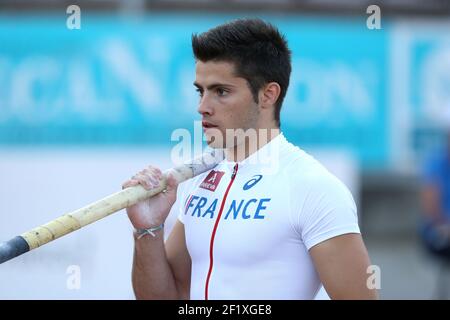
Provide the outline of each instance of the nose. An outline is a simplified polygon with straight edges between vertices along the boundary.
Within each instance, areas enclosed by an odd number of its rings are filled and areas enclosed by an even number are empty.
[[[206,93],[201,98],[199,103],[198,110],[197,110],[202,116],[206,115],[210,116],[213,115],[213,109],[208,97]]]

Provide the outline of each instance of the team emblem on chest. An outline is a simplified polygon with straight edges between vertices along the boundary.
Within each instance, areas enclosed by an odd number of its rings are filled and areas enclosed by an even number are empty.
[[[219,183],[225,172],[212,170],[203,181],[200,185],[200,188],[206,189],[214,192],[218,186]]]

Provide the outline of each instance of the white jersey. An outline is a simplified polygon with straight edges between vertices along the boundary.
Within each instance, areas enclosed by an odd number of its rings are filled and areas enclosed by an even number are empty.
[[[339,235],[359,232],[355,203],[348,189],[333,175],[311,156],[291,144],[280,134],[242,162],[234,163],[224,160],[213,169],[181,184],[178,190],[177,200],[172,209],[178,212],[178,219],[184,224],[187,248],[192,261],[190,299],[313,299],[320,288],[321,284],[308,251],[312,247],[323,241]],[[266,173],[263,166],[253,161],[270,148],[276,148],[276,169]]]

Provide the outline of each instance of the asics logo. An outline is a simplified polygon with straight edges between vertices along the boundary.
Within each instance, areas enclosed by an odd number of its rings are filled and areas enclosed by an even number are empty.
[[[261,180],[263,176],[261,175],[255,175],[252,179],[245,183],[244,187],[243,185],[243,190],[247,190],[251,188]]]

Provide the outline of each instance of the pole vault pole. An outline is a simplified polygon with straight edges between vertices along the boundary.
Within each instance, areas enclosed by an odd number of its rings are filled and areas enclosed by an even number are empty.
[[[224,157],[222,150],[215,150],[209,153],[206,153],[184,164],[165,171],[159,187],[147,190],[140,185],[127,188],[103,198],[84,207],[61,216],[47,223],[15,237],[8,241],[0,243],[0,264],[41,246],[92,223],[108,216],[113,213],[130,206],[155,195],[163,191],[166,187],[166,177],[170,172],[179,183],[180,183],[209,170],[216,166]]]

